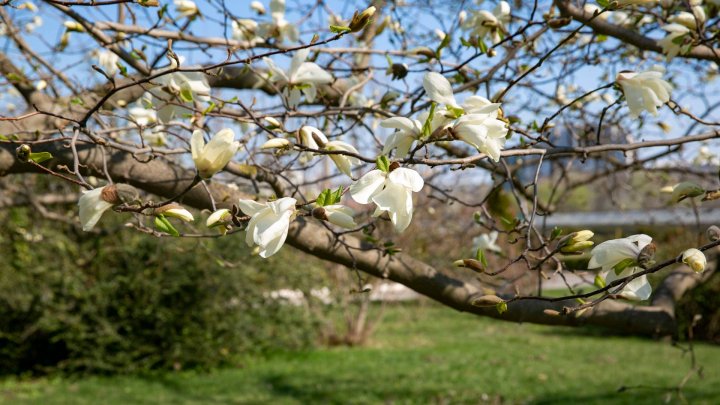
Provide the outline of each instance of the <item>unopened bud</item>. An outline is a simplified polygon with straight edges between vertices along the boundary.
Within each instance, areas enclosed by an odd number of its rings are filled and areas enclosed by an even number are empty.
[[[154,214],[161,214],[168,217],[172,217],[180,219],[187,222],[191,222],[194,221],[194,217],[190,212],[180,205],[176,203],[171,203],[154,209]]]
[[[637,257],[637,263],[641,268],[646,269],[654,263],[655,254],[656,250],[656,245],[652,242],[643,248],[640,252]]]
[[[465,267],[473,270],[477,272],[482,273],[484,272],[484,268],[481,262],[477,260],[473,259],[463,259],[452,262],[454,263],[452,264],[458,267]]]
[[[325,221],[328,220],[326,209],[322,207],[315,207],[311,212],[312,216],[317,219]]]
[[[133,203],[139,201],[139,191],[134,187],[127,184],[111,184],[103,187],[101,194],[101,199],[112,204]]]
[[[555,18],[548,21],[547,22],[548,26],[553,29],[558,29],[566,26],[570,24],[571,23],[571,19],[567,17],[563,17],[565,18]]]
[[[389,172],[391,172],[399,168],[400,168],[400,163],[399,163],[395,161],[391,163],[390,162],[389,168]]]
[[[351,20],[349,27],[351,32],[357,32],[361,30],[369,23],[371,18],[376,11],[376,7],[372,6],[359,13],[356,11]]]
[[[65,21],[64,24],[63,24],[68,31],[83,32],[85,32],[85,29],[83,25],[82,26],[79,22],[73,21]]]
[[[716,242],[714,241],[720,240],[720,228],[714,225],[713,225],[708,228],[706,232],[708,240],[711,242]]]
[[[28,162],[32,151],[30,146],[26,144],[23,144],[16,148],[16,157],[22,162]]]
[[[495,295],[486,295],[478,298],[472,301],[472,305],[480,307],[489,306],[495,306],[506,301]]]
[[[282,138],[274,138],[265,142],[261,147],[261,149],[283,148],[286,148],[290,146],[290,144],[289,140]]]
[[[673,202],[679,202],[687,198],[691,198],[699,196],[705,193],[705,190],[697,184],[690,182],[683,182],[678,184],[673,188],[672,197]]]
[[[545,315],[552,316],[560,316],[561,314],[559,311],[551,309],[546,309],[542,311]]]

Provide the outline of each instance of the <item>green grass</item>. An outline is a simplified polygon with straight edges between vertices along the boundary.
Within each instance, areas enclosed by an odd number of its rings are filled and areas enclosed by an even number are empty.
[[[650,404],[662,403],[668,395],[672,404],[680,401],[677,395],[662,387],[676,387],[689,370],[689,357],[668,343],[638,338],[605,335],[600,331],[513,324],[480,318],[425,303],[393,306],[387,309],[377,333],[366,347],[321,349],[299,353],[283,353],[245,361],[242,368],[218,370],[210,373],[180,372],[141,377],[95,377],[79,379],[43,379],[28,381],[11,379],[0,382],[0,404],[179,404],[270,403],[274,404],[433,403],[500,403],[569,404],[615,403]],[[700,364],[704,366],[704,378],[692,377],[681,392],[690,403],[720,403],[720,347],[698,344],[695,349]],[[632,389],[621,393],[616,392],[622,385],[661,387]]]

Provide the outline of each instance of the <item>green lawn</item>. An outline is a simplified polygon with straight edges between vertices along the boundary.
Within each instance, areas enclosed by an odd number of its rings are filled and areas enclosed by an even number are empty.
[[[190,372],[168,373],[152,377],[127,377],[71,379],[45,379],[30,381],[7,380],[0,382],[0,404],[179,404],[271,403],[275,404],[326,403],[417,403],[421,404],[490,403],[580,404],[597,403],[662,403],[671,392],[663,387],[677,386],[689,369],[689,358],[669,343],[630,337],[606,336],[601,332],[505,323],[463,314],[426,303],[418,305],[400,305],[387,308],[382,324],[367,347],[320,349],[308,352],[278,354],[246,361],[243,368],[219,370],[208,374]],[[691,403],[720,404],[720,346],[696,345],[697,358],[704,367],[704,379],[692,376],[681,393]],[[623,385],[644,387],[617,393],[618,388]],[[681,400],[674,394],[669,403],[677,403]]]

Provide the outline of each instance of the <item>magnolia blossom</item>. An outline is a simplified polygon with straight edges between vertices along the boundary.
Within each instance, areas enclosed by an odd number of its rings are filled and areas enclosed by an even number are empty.
[[[491,12],[485,10],[481,10],[475,13],[467,22],[465,28],[470,29],[472,34],[477,36],[482,39],[489,35],[493,43],[496,44],[502,40],[500,33],[505,31],[505,27],[510,23],[511,13],[510,5],[505,1],[501,1]]]
[[[259,35],[264,38],[274,37],[278,39],[279,42],[283,42],[286,39],[292,42],[297,42],[299,37],[298,29],[296,25],[289,22],[285,19],[285,0],[271,0],[270,5],[272,23],[265,23],[260,25],[259,30]]]
[[[467,143],[474,147],[479,151],[486,154],[497,163],[500,159],[501,151],[505,143],[508,130],[505,123],[497,118],[500,105],[488,103],[484,109],[479,109],[475,112],[464,115],[457,119],[450,130],[454,137]]]
[[[663,49],[663,53],[667,54],[667,59],[671,59],[679,54],[688,52],[691,48],[691,44],[686,44],[680,38],[690,34],[690,29],[683,25],[674,23],[660,27],[664,30],[668,32],[668,35],[664,38],[658,41],[658,45]]]
[[[191,147],[192,157],[200,176],[206,179],[223,169],[232,158],[240,147],[240,143],[234,140],[235,135],[232,129],[223,129],[214,135],[210,141],[206,145],[203,136],[203,132],[199,130],[194,131],[191,138]]]
[[[97,224],[104,212],[111,208],[115,205],[115,199],[111,193],[103,192],[107,187],[96,188],[88,191],[84,191],[78,202],[79,206],[79,216],[83,231],[89,231]]]
[[[500,247],[496,243],[498,236],[498,231],[491,231],[491,232],[479,235],[473,238],[473,245],[475,250],[480,249],[484,251],[491,251],[501,253],[502,251]]]
[[[596,246],[591,252],[591,258],[588,266],[590,269],[597,268],[601,268],[604,273],[605,282],[608,284],[618,279],[630,276],[637,272],[643,270],[637,265],[638,257],[643,249],[651,243],[652,239],[649,235],[639,234],[620,239],[606,241]],[[650,297],[652,290],[645,274],[629,282],[619,293],[623,297],[632,300],[644,300]],[[631,259],[635,262],[627,266],[618,275],[614,267],[627,259]]]
[[[323,148],[329,141],[322,131],[312,126],[302,126],[298,132],[300,139],[300,143],[307,148],[318,150]],[[314,156],[313,152],[303,152],[300,157],[300,162],[304,164],[310,161]]]
[[[118,55],[111,51],[105,50],[100,50],[96,53],[96,57],[98,61],[98,64],[108,75],[113,76],[117,73],[119,69],[117,65],[119,61]]]
[[[393,128],[398,130],[390,135],[386,141],[383,150],[383,154],[387,155],[392,149],[397,148],[397,158],[403,158],[408,154],[414,142],[422,136],[422,128],[423,124],[418,120],[414,120],[404,117],[391,117],[380,122],[380,126],[387,128]]]
[[[309,52],[308,48],[297,51],[292,59],[290,67],[287,73],[278,67],[268,58],[263,59],[270,69],[273,74],[269,78],[271,82],[278,82],[284,86],[283,94],[287,101],[290,108],[294,108],[299,104],[301,95],[305,93],[306,101],[310,103],[314,101],[317,94],[317,90],[316,86],[330,83],[334,80],[330,74],[315,63],[306,61]]]
[[[339,141],[329,141],[325,135],[317,128],[310,126],[304,126],[299,129],[300,142],[303,146],[312,149],[331,151],[341,151],[359,154],[355,147],[345,142]],[[352,156],[340,154],[328,154],[333,161],[338,169],[343,173],[352,178],[351,170],[352,166],[360,163],[358,159]],[[311,160],[313,156],[313,152],[303,152],[300,157],[301,163],[306,163]],[[274,147],[269,144],[268,147]]]
[[[702,251],[692,248],[685,251],[682,256],[682,262],[686,264],[691,267],[693,271],[697,273],[701,273],[705,270],[707,263],[706,258]]]
[[[409,225],[412,219],[413,209],[412,192],[419,192],[424,185],[423,179],[416,171],[406,168],[397,168],[388,173],[376,169],[367,173],[351,186],[349,190],[352,197],[355,201],[362,204],[375,203],[377,207],[373,215],[378,216],[387,211],[393,224],[398,232],[404,231]]]
[[[258,14],[262,15],[266,13],[266,10],[264,6],[261,2],[257,1],[252,1],[250,4],[250,8],[256,12]]]
[[[146,126],[149,124],[157,122],[157,112],[153,109],[148,109],[137,103],[135,106],[128,109],[128,114],[131,119],[136,123],[141,126]]]
[[[150,104],[160,103],[161,104],[158,108],[158,118],[164,123],[166,123],[176,116],[183,113],[190,113],[193,111],[187,106],[191,106],[193,101],[206,102],[210,101],[210,93],[211,89],[204,74],[199,72],[173,72],[154,79],[154,83],[160,86],[151,90],[149,95],[151,100]]]
[[[360,164],[360,160],[355,157],[341,154],[330,154],[329,156],[336,166],[339,171],[352,178],[352,166]],[[331,151],[339,151],[359,154],[358,150],[354,146],[342,141],[330,141],[325,145],[324,150]]]
[[[682,11],[668,18],[668,22],[679,24],[691,30],[695,30],[698,28],[698,24],[702,25],[704,23],[704,19],[701,20],[697,19],[693,13]],[[702,16],[704,18],[704,12]]]
[[[190,17],[194,15],[198,14],[198,8],[194,1],[190,0],[174,0],[175,10],[178,13],[183,17]]]
[[[246,229],[246,242],[248,246],[258,245],[259,249],[259,256],[266,258],[276,253],[282,246],[287,236],[290,222],[296,212],[296,206],[297,201],[294,198],[286,197],[265,203],[260,203],[250,200],[240,200],[238,204],[242,212],[252,217],[251,218]]]
[[[670,101],[670,94],[672,90],[672,86],[666,81],[662,79],[663,70],[651,70],[639,73],[631,72],[623,72],[618,75],[616,81],[621,86],[627,102],[632,117],[637,118],[643,110],[649,111],[652,115],[657,116],[657,108]]]
[[[440,74],[435,72],[427,72],[423,78],[423,87],[431,100],[441,105],[444,105],[451,108],[459,108],[454,97],[452,86],[446,78]]]
[[[338,204],[332,204],[334,205],[320,206],[313,209],[312,213],[314,217],[327,221],[342,228],[351,229],[357,227],[357,225],[353,217],[355,213],[351,208]]]
[[[259,43],[263,42],[263,39],[257,36],[258,27],[258,23],[254,20],[250,19],[240,19],[238,20],[233,20],[231,24],[232,26],[233,37],[235,40],[248,42],[248,46],[251,47]]]

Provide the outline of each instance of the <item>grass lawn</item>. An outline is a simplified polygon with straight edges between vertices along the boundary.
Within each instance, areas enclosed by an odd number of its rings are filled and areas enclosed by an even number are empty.
[[[381,325],[368,346],[360,348],[334,348],[295,353],[283,353],[245,361],[242,368],[218,370],[210,373],[182,372],[140,377],[96,377],[80,379],[44,379],[28,381],[13,379],[0,381],[0,404],[209,404],[246,403],[298,404],[305,403],[339,404],[368,403],[424,404],[487,403],[581,404],[603,403],[656,404],[668,400],[674,404],[682,401],[670,388],[678,385],[689,370],[689,357],[670,343],[630,337],[607,336],[603,332],[506,323],[460,313],[425,302],[420,304],[396,305],[387,308]],[[683,397],[691,403],[720,404],[720,347],[700,344],[694,349],[704,370],[703,380],[693,375],[682,390]],[[624,385],[641,387],[618,393],[618,388]]]

